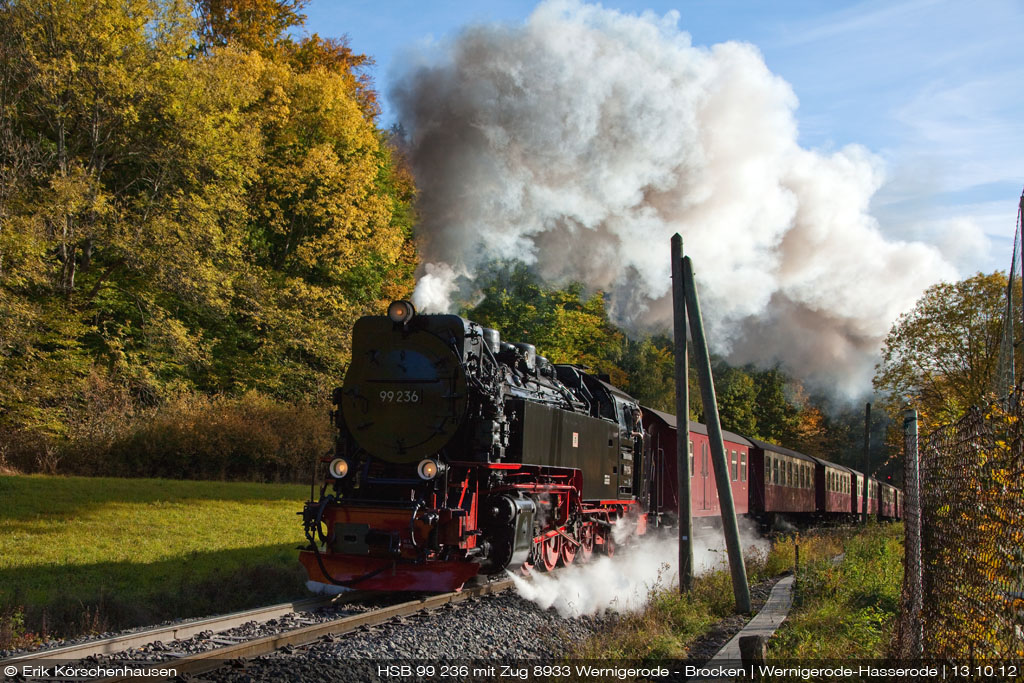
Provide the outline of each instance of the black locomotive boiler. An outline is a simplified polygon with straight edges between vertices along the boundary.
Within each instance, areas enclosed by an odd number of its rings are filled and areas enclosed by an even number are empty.
[[[638,402],[580,366],[552,364],[528,344],[501,342],[500,333],[454,315],[417,315],[411,303],[396,300],[385,315],[358,319],[353,331],[352,360],[342,386],[334,391],[336,441],[317,500],[308,501],[302,514],[309,544],[300,557],[312,583],[370,590],[453,591],[479,573],[493,574],[531,564],[542,571],[588,558],[593,552],[614,553],[613,525],[630,524],[635,532],[644,533],[652,470],[641,430],[641,414]]]

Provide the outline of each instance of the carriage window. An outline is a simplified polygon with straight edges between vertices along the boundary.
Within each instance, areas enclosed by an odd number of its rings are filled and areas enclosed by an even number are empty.
[[[747,481],[747,456],[746,452],[740,452],[740,481]]]
[[[738,478],[738,462],[737,451],[733,450],[731,452],[732,474],[732,480],[737,482]]]
[[[694,471],[694,445],[692,440],[689,440],[688,444],[689,448],[689,465],[690,477],[693,477]]]
[[[773,457],[772,464],[773,480],[773,484],[779,484],[779,461]]]
[[[787,462],[786,465],[787,474],[787,478],[786,485],[789,486],[793,486],[794,483],[793,466],[792,462]]]

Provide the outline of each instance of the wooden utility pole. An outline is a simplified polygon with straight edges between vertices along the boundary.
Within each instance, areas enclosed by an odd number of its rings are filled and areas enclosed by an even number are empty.
[[[711,448],[722,523],[728,554],[737,612],[747,614],[751,613],[751,603],[731,486],[731,480],[718,413],[710,361],[690,257],[684,257],[683,262],[684,292],[686,299],[686,310],[691,330],[693,347],[704,409],[705,420]]]
[[[687,329],[683,269],[683,246],[681,237],[677,232],[671,239],[671,264],[674,322],[674,339],[676,388],[675,401],[677,428],[676,459],[678,507],[678,522],[679,548],[678,552],[679,574],[679,589],[681,593],[690,591],[693,584],[693,558],[691,486],[688,451],[689,435]]]
[[[868,494],[870,483],[870,423],[871,403],[867,402],[865,412],[864,445],[864,485],[862,494],[863,508],[862,522],[866,524],[869,516],[868,499]]]

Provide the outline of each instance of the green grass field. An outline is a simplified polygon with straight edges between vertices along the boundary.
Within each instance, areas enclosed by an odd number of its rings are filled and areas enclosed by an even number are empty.
[[[296,547],[304,542],[298,511],[309,494],[308,487],[293,485],[130,479],[33,476],[0,476],[0,606],[1,614],[25,621],[17,630],[58,635],[152,623],[168,618],[212,614],[305,595],[304,575],[298,563]]]

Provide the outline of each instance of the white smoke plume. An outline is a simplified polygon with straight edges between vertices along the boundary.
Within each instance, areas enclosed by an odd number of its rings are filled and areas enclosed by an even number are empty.
[[[590,563],[577,563],[551,574],[532,572],[530,579],[510,574],[520,596],[537,604],[543,609],[554,608],[563,619],[612,611],[622,613],[642,610],[653,592],[678,586],[678,538],[652,533],[632,539],[624,519],[620,519],[612,533],[618,544],[630,543],[629,547],[610,557],[593,555]],[[694,574],[699,575],[728,566],[728,557],[722,532],[694,537]],[[768,542],[757,535],[752,526],[741,523],[741,544],[745,551],[755,547],[762,552],[767,552]]]
[[[927,286],[957,273],[933,245],[887,239],[867,207],[884,178],[880,161],[861,146],[849,146],[827,154],[801,148],[797,143],[796,98],[788,84],[769,71],[755,46],[733,42],[698,48],[678,26],[679,13],[631,15],[571,0],[557,0],[539,5],[524,25],[469,26],[436,54],[423,56],[398,82],[391,95],[409,139],[409,154],[421,193],[419,239],[425,264],[415,298],[422,311],[446,311],[459,283],[469,297],[474,269],[493,259],[521,259],[552,284],[574,279],[606,292],[614,320],[632,329],[669,330],[671,317],[668,245],[673,232],[683,234],[685,251],[693,257],[713,350],[736,362],[781,363],[809,383],[853,395],[867,388],[882,337],[900,312],[909,309]]]

